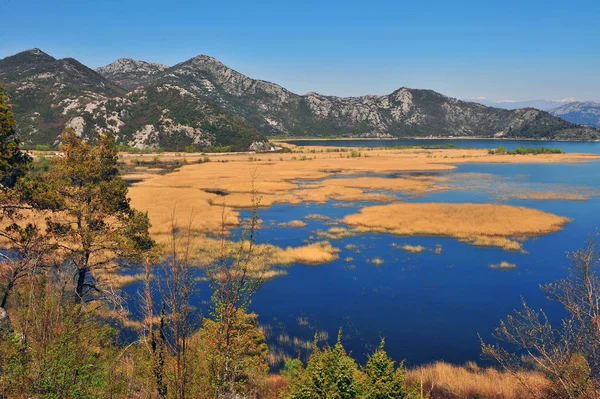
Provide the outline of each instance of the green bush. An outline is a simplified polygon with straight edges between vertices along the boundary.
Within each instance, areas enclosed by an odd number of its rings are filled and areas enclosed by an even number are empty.
[[[538,147],[534,148],[520,147],[516,148],[516,149],[509,151],[509,154],[514,155],[520,155],[531,154],[535,155],[542,154],[561,154],[564,152],[559,148],[552,148]]]

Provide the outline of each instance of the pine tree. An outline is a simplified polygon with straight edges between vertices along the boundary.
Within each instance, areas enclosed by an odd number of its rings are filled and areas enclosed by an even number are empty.
[[[55,207],[53,214],[47,218],[48,232],[51,238],[59,243],[67,265],[73,268],[75,280],[75,294],[74,299],[76,303],[93,298],[95,293],[102,294],[102,288],[97,284],[97,274],[112,266],[117,259],[124,259],[137,256],[140,252],[150,249],[153,243],[148,234],[149,224],[147,215],[134,210],[130,206],[126,183],[120,178],[117,166],[118,152],[114,138],[111,133],[101,134],[95,147],[85,143],[71,130],[66,130],[61,139],[63,155],[52,159],[50,171],[43,177],[48,189],[47,196],[52,197]]]
[[[406,387],[403,369],[403,365],[401,362],[397,368],[395,362],[387,354],[384,349],[384,340],[382,339],[380,344],[376,351],[370,356],[364,369],[365,378],[362,387],[362,393],[361,398],[368,399],[395,399],[414,398],[419,397],[414,392]]]
[[[3,88],[0,84],[0,190],[5,191],[14,187],[20,177],[24,176],[29,168],[31,160],[28,154],[22,151],[20,147],[20,142],[17,137],[14,129],[15,123],[14,114],[12,111],[12,106],[8,103],[9,97],[5,93]]]

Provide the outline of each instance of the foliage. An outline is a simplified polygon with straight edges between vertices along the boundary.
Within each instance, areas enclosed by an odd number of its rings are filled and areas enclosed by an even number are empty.
[[[288,390],[284,397],[288,399],[348,399],[358,397],[359,385],[356,379],[358,367],[354,360],[346,354],[341,342],[341,330],[336,343],[333,347],[318,348],[315,342],[312,353],[305,369],[299,372],[289,381]]]
[[[257,314],[249,314],[238,309],[230,321],[228,335],[222,334],[225,330],[222,321],[217,321],[206,318],[201,329],[195,337],[194,345],[200,353],[198,354],[205,360],[199,370],[198,377],[203,378],[209,388],[203,397],[211,397],[220,398],[223,392],[242,394],[249,394],[257,391],[267,375],[268,368],[266,361],[268,350],[264,335],[257,327]]]
[[[422,398],[415,387],[409,387],[405,381],[402,362],[397,368],[394,361],[390,359],[384,349],[384,343],[383,339],[375,352],[370,356],[364,368],[360,369],[352,358],[347,355],[341,343],[341,329],[336,343],[333,347],[317,348],[316,339],[305,370],[298,359],[288,360],[281,374],[288,379],[288,388],[285,394],[285,399],[320,399],[325,398],[340,399],[344,398],[377,399],[415,399]]]
[[[24,176],[29,168],[31,160],[30,156],[21,150],[19,141],[14,130],[15,124],[14,114],[11,105],[7,103],[10,98],[4,93],[4,89],[0,84],[0,195],[7,190],[13,188],[17,183],[18,179]]]
[[[365,367],[362,371],[364,376],[361,380],[361,393],[360,397],[366,399],[387,399],[396,398],[400,399],[409,398],[418,398],[420,397],[415,388],[406,386],[402,362],[397,368],[394,362],[387,354],[384,349],[384,342],[383,338],[380,345],[377,349],[369,358]]]
[[[533,148],[525,147],[519,147],[508,152],[508,154],[514,155],[518,155],[531,154],[535,155],[542,154],[561,154],[564,152],[559,148],[553,148],[537,147]]]
[[[102,289],[96,283],[96,273],[110,266],[119,258],[135,258],[139,253],[152,247],[152,241],[148,234],[149,222],[147,216],[130,208],[127,196],[127,186],[120,177],[117,167],[118,154],[113,136],[109,133],[100,136],[96,146],[90,146],[77,137],[73,131],[68,130],[61,136],[63,156],[52,158],[50,170],[40,178],[48,188],[47,194],[54,204],[51,215],[46,219],[48,235],[60,245],[66,264],[73,268],[76,277],[75,302],[91,299],[97,293],[102,294]]]
[[[113,344],[117,332],[103,323],[94,313],[72,305],[69,295],[53,283],[45,279],[33,279],[30,286],[34,290],[21,292],[15,300],[14,323],[20,333],[0,332],[0,351],[4,357],[0,365],[0,397],[78,398],[105,398],[110,384],[110,376],[117,349]]]

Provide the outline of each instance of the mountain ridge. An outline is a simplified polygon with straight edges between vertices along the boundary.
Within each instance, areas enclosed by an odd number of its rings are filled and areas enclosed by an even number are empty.
[[[69,127],[90,141],[102,130],[113,130],[120,143],[137,147],[156,147],[179,148],[191,145],[201,148],[226,145],[241,151],[269,136],[329,137],[334,136],[365,137],[481,137],[592,140],[600,138],[599,130],[578,126],[536,109],[505,110],[456,99],[431,90],[402,87],[386,95],[367,95],[355,97],[339,97],[310,92],[300,96],[275,83],[251,78],[225,65],[214,57],[200,55],[172,66],[124,58],[93,70],[73,59],[57,60],[38,49],[32,49],[0,60],[0,82],[6,86],[15,106],[19,133],[27,143],[54,143],[62,128]]]
[[[576,102],[568,103],[556,108],[549,110],[549,113],[556,116],[576,124],[600,128],[600,103],[596,102],[588,101],[586,102]]]

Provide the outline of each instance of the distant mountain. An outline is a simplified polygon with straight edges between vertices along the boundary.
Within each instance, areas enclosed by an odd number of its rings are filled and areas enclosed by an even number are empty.
[[[590,126],[600,128],[600,103],[588,102],[576,102],[572,103],[569,103],[548,111],[550,114],[580,125]]]
[[[541,100],[515,101],[493,101],[485,99],[473,99],[472,101],[488,106],[499,108],[508,109],[515,110],[513,109],[528,108],[535,108],[541,110],[548,110],[559,107],[565,104],[570,103],[576,102],[580,101],[572,97],[559,100]]]
[[[263,136],[299,136],[322,137],[340,136],[369,137],[492,137],[587,140],[600,138],[598,130],[578,126],[536,109],[505,110],[459,100],[428,90],[401,88],[388,95],[378,96],[371,95],[345,98],[311,93],[299,96],[274,83],[252,79],[227,67],[214,58],[202,55],[170,67],[128,59],[122,59],[94,71],[73,60],[57,60],[36,49],[0,60],[0,81],[12,96],[18,118],[18,130],[27,142],[53,142],[64,127],[74,128],[83,137],[92,140],[99,130],[108,129],[114,132],[121,143],[139,147],[154,147],[179,148],[191,144],[201,147],[216,145],[229,145],[233,149],[247,149],[253,142],[263,140]]]

